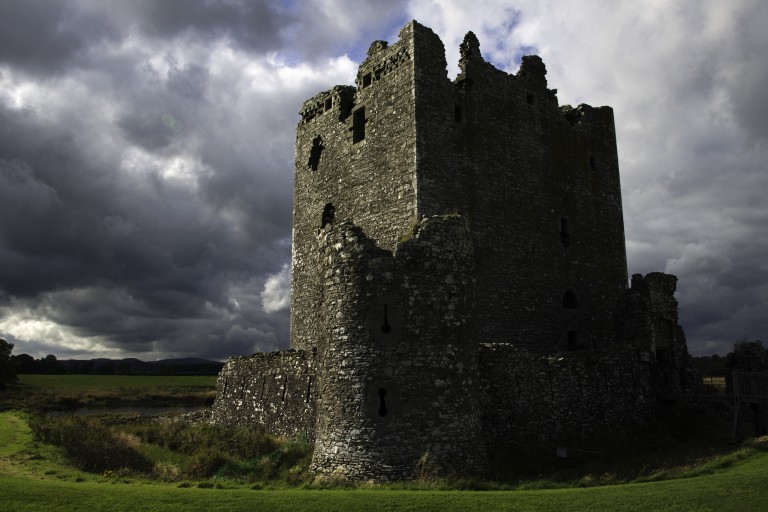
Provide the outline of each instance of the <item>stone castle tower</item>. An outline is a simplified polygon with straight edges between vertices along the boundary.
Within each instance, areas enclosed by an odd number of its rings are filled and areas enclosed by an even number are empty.
[[[332,210],[335,219],[350,219],[383,249],[396,252],[398,241],[409,236],[417,222],[436,215],[459,214],[467,221],[475,257],[473,276],[476,281],[477,317],[483,341],[509,341],[536,351],[598,346],[611,339],[615,329],[612,316],[626,288],[627,276],[617,152],[612,110],[608,107],[559,108],[555,91],[547,88],[545,65],[535,56],[525,57],[516,76],[500,72],[482,59],[478,40],[469,32],[461,48],[460,74],[453,83],[447,77],[444,46],[430,29],[412,21],[402,29],[398,43],[373,42],[358,74],[357,87],[337,87],[305,102],[297,131],[292,282],[292,348],[307,349],[315,345],[317,305],[322,283],[316,283],[314,263],[307,266],[317,233]]]
[[[681,391],[687,354],[674,298],[675,276],[635,276],[628,291],[618,163],[612,109],[559,106],[555,91],[547,87],[545,66],[537,56],[524,57],[517,75],[508,75],[483,60],[477,39],[470,31],[461,46],[460,75],[452,82],[447,77],[444,47],[433,31],[413,21],[402,28],[397,43],[373,42],[358,72],[356,87],[337,86],[305,102],[297,130],[293,227],[291,350],[230,359],[220,376],[214,421],[258,425],[282,435],[307,434],[314,442],[313,468],[320,473],[350,478],[404,479],[428,468],[441,473],[482,473],[488,466],[487,453],[506,449],[526,439],[553,440],[650,415],[653,395]]]

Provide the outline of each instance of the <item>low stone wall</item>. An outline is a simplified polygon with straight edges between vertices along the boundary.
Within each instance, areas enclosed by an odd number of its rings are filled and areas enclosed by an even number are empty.
[[[548,356],[534,354],[509,344],[482,344],[478,354],[481,392],[480,403],[486,446],[490,451],[516,448],[529,442],[551,442],[572,439],[595,430],[614,427],[624,422],[649,417],[655,399],[650,389],[648,370],[641,369],[635,352],[626,350],[600,351],[587,350],[561,353]]]
[[[310,440],[314,439],[316,392],[316,369],[314,356],[303,351],[287,350],[230,358],[220,373],[217,382],[217,396],[212,409],[212,423],[219,424],[252,426],[264,428],[269,433],[288,437],[307,436]]]

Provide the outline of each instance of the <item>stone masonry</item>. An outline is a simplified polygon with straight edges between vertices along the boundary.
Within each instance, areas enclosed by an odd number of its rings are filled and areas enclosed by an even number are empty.
[[[610,107],[559,106],[555,90],[547,87],[545,66],[538,56],[525,56],[516,75],[505,74],[483,60],[477,38],[470,31],[461,46],[460,75],[448,80],[443,42],[429,29],[413,21],[402,28],[397,42],[374,41],[359,69],[355,86],[336,86],[304,102],[296,136],[293,226],[291,350],[231,358],[220,373],[213,422],[250,425],[284,436],[305,435],[314,442],[313,469],[320,475],[351,479],[406,480],[425,471],[449,475],[482,474],[488,467],[488,452],[510,451],[528,441],[553,442],[649,417],[657,397],[683,392],[691,386],[684,334],[678,323],[674,276],[662,274],[635,275],[628,290],[618,161],[613,116]]]

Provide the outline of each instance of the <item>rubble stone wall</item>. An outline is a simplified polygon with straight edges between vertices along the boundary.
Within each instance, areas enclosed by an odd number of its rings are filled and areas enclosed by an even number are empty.
[[[301,351],[286,350],[230,358],[220,372],[217,382],[217,396],[213,406],[212,417],[214,423],[219,424],[257,427],[276,435],[314,439],[316,392],[316,365],[314,356]]]
[[[649,374],[638,361],[637,352],[632,350],[611,351],[593,350],[560,353],[544,356],[507,344],[482,344],[478,353],[481,382],[480,398],[484,436],[489,451],[502,450],[513,450],[528,442],[550,442],[574,439],[594,431],[613,428],[623,423],[648,418],[653,411],[655,397],[650,385]]]

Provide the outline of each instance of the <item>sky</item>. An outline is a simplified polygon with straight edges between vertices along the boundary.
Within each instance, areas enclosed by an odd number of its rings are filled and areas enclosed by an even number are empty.
[[[458,74],[458,46],[467,30],[476,32],[484,58],[506,72],[515,73],[524,54],[540,54],[547,67],[549,88],[557,88],[560,104],[610,105],[614,109],[622,186],[629,274],[664,271],[677,275],[680,316],[693,355],[727,353],[738,338],[768,339],[768,207],[768,5],[762,0],[527,1],[377,0],[0,0],[0,336],[15,344],[14,352],[62,358],[129,357],[151,360],[173,357],[223,358],[288,347],[293,151],[298,112],[304,100],[337,84],[351,84],[372,40],[396,41],[399,29],[412,18],[433,29],[446,45],[449,78]]]

